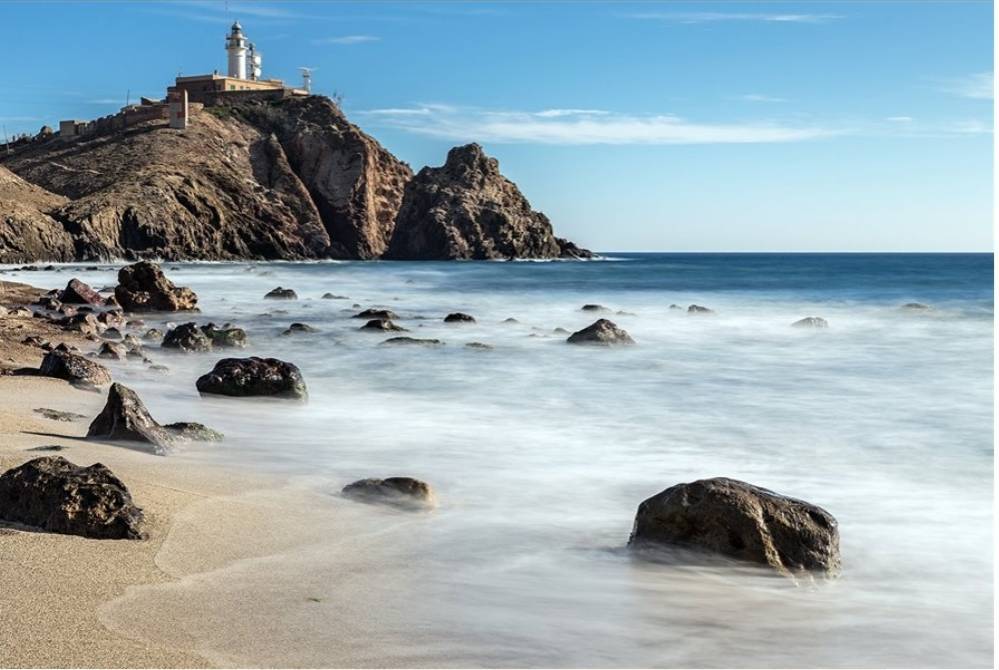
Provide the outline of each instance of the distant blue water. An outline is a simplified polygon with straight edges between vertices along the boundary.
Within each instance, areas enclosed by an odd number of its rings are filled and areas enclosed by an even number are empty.
[[[276,356],[299,365],[311,392],[306,405],[200,398],[193,384],[223,353],[179,355],[153,347],[148,355],[171,370],[154,376],[139,362],[115,363],[115,377],[136,389],[159,421],[198,420],[227,434],[223,444],[195,446],[172,458],[280,473],[327,498],[340,530],[311,547],[170,589],[194,640],[236,664],[329,665],[728,667],[986,667],[992,663],[993,258],[986,254],[609,254],[606,261],[446,263],[377,262],[164,264],[169,276],[200,295],[201,315],[146,318],[147,326],[189,320],[235,323],[247,329],[251,345],[241,355]],[[675,483],[724,474],[822,505],[839,520],[844,568],[839,581],[817,587],[788,588],[784,582],[727,568],[694,569],[638,563],[622,551],[639,501]],[[430,517],[397,516],[340,500],[338,488],[357,478],[403,474],[425,479],[437,489],[442,506]],[[446,346],[431,349],[382,347],[386,335],[360,331],[353,313],[373,305],[390,308],[413,337],[441,339]],[[556,329],[575,330],[607,317],[634,336],[636,346],[605,350],[570,346]],[[74,275],[96,286],[115,283],[113,268],[88,273],[76,265],[71,272],[8,273],[5,277],[55,287]],[[124,627],[167,601],[152,591],[118,614]],[[297,301],[264,301],[264,293],[278,285],[298,291]],[[790,324],[808,315],[828,319],[827,330],[793,329]],[[280,332],[297,320],[320,329],[313,335],[285,337]],[[442,317],[453,310],[472,314],[476,324],[446,325]],[[356,543],[365,552],[345,571],[343,543]],[[258,599],[256,592],[299,593],[303,597]],[[692,303],[712,308],[712,316],[688,315]],[[607,306],[600,315],[579,310],[587,302]],[[233,615],[253,601],[255,620]],[[909,301],[927,304],[925,312],[901,309]],[[462,346],[474,340],[494,347],[484,351]],[[321,300],[326,291],[347,299]]]

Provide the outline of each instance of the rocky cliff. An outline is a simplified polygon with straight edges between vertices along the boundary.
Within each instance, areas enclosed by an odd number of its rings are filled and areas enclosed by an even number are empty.
[[[425,168],[414,178],[411,169],[350,122],[332,101],[320,95],[276,101],[250,101],[196,111],[186,131],[172,130],[156,121],[123,130],[66,141],[42,136],[0,157],[0,262],[155,257],[172,260],[437,258],[551,257],[585,255],[573,245],[553,236],[547,217],[532,210],[515,185],[502,177],[495,160],[485,156],[476,144],[453,150],[443,168]]]
[[[393,236],[385,257],[395,259],[479,259],[587,257],[589,253],[562,239],[555,237],[550,222],[544,214],[534,211],[515,184],[501,175],[497,159],[487,156],[478,144],[470,144],[451,149],[444,165],[438,168],[425,167],[407,185]]]

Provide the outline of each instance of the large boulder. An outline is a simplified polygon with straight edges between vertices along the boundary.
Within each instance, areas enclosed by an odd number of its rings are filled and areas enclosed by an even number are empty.
[[[713,478],[673,486],[642,502],[638,508],[629,545],[636,547],[652,545],[672,545],[695,548],[769,566],[782,573],[813,571],[832,575],[838,572],[840,565],[838,524],[833,516],[818,506],[739,481],[726,478]]]
[[[630,345],[636,343],[629,334],[612,322],[606,319],[600,319],[589,326],[570,335],[566,341],[571,344],[598,345],[604,346],[623,345]]]
[[[75,278],[68,281],[66,288],[61,292],[59,299],[62,303],[73,304],[88,304],[94,306],[103,306],[105,303],[104,298],[95,290],[84,282]]]
[[[212,350],[212,339],[194,322],[181,324],[167,331],[161,343],[161,348],[176,349],[186,352],[203,352]]]
[[[424,509],[433,507],[437,504],[434,494],[430,486],[425,482],[408,477],[391,477],[384,479],[370,478],[354,482],[344,487],[341,493],[345,497],[362,502],[377,504],[385,504],[407,509]]]
[[[250,358],[229,358],[218,361],[212,371],[200,377],[195,384],[201,394],[212,394],[238,397],[261,396],[269,396],[302,399],[307,399],[307,388],[299,368],[293,364],[272,358],[248,357]]]
[[[122,308],[129,312],[187,311],[196,309],[197,295],[189,288],[175,286],[163,273],[159,266],[149,261],[144,260],[120,269],[118,275],[119,284],[115,289],[115,297]]]
[[[149,446],[147,450],[158,455],[164,455],[169,452],[173,436],[152,418],[145,406],[134,391],[119,383],[114,383],[109,390],[107,401],[102,411],[91,423],[87,433],[88,438],[110,441],[122,441],[138,443]]]
[[[82,356],[57,349],[47,353],[41,362],[38,374],[45,376],[54,377],[68,381],[75,386],[90,389],[105,386],[111,383],[112,379],[110,371],[102,365]]]
[[[59,456],[50,456],[33,459],[0,475],[0,520],[39,528],[47,531],[103,539],[139,539],[143,537],[141,526],[143,518],[142,510],[135,505],[127,488],[108,468],[99,463],[86,467],[80,467]]]

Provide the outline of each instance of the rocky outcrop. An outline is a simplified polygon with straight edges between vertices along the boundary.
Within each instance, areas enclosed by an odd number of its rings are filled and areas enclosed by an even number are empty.
[[[303,400],[307,398],[307,390],[304,380],[298,367],[290,363],[271,358],[248,357],[223,359],[217,362],[212,371],[200,377],[195,383],[199,393],[238,397],[267,396],[290,398]]]
[[[61,457],[39,457],[0,475],[0,519],[39,528],[50,532],[77,535],[101,539],[139,539],[143,537],[141,526],[143,518],[142,510],[135,505],[125,484],[106,467],[99,463],[86,467],[80,467]]]
[[[600,319],[589,326],[571,334],[566,341],[571,344],[584,345],[599,345],[603,346],[622,345],[630,345],[636,343],[629,334],[612,322],[606,319]]]
[[[478,144],[452,148],[443,167],[424,167],[407,185],[394,232],[385,257],[393,259],[434,260],[457,259],[555,258],[586,258],[592,254],[554,235],[551,224],[545,215],[535,211],[517,187],[500,173],[498,161],[486,155]]]
[[[739,481],[726,478],[713,478],[673,486],[642,502],[639,506],[629,544],[638,547],[649,545],[673,545],[700,549],[768,566],[782,573],[809,571],[831,574],[838,573],[840,565],[838,524],[833,516],[818,506]]]
[[[197,295],[188,287],[177,287],[166,277],[157,264],[147,261],[140,262],[121,268],[118,273],[119,284],[115,289],[115,298],[122,309],[131,312],[187,311],[196,309]]]
[[[102,411],[92,422],[87,433],[88,438],[110,441],[123,441],[148,445],[151,452],[161,456],[169,453],[173,437],[152,418],[145,406],[133,390],[119,383],[114,383],[109,390],[107,401]]]
[[[66,204],[67,199],[29,183],[4,167],[0,165],[0,263],[11,263],[28,262],[39,260],[70,261],[74,259],[75,253],[73,238],[51,214]]]
[[[485,156],[478,145],[455,148],[443,168],[426,168],[414,179],[411,169],[347,119],[336,104],[321,95],[270,101],[242,101],[191,112],[191,125],[181,133],[154,121],[113,132],[86,136],[67,142],[47,136],[0,156],[0,262],[134,258],[231,260],[246,259],[382,258],[430,258],[587,257],[589,253],[554,235],[547,217],[532,210],[515,185],[501,176],[495,160]]]
[[[365,503],[384,504],[412,510],[430,508],[436,506],[436,499],[430,486],[425,482],[408,477],[392,477],[384,479],[377,479],[373,478],[356,481],[344,487],[341,493],[345,497]]]

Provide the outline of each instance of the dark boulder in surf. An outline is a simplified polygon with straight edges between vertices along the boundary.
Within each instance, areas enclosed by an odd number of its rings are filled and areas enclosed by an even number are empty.
[[[173,436],[154,420],[136,393],[131,389],[119,383],[114,383],[109,390],[107,401],[104,408],[91,424],[87,433],[87,438],[111,441],[133,442],[151,446],[148,451],[158,455],[164,455],[169,452]]]
[[[638,508],[629,545],[637,548],[659,545],[671,545],[698,549],[768,566],[784,574],[807,571],[833,575],[839,572],[840,562],[838,523],[833,516],[818,506],[736,480],[725,478],[713,478],[673,486],[642,502]]]
[[[901,309],[905,311],[914,312],[923,312],[932,311],[932,307],[928,305],[921,303],[913,302],[902,305]]]
[[[829,324],[824,318],[818,317],[806,317],[791,324],[794,328],[828,328]]]
[[[307,324],[297,322],[292,324],[280,334],[283,336],[289,336],[297,334],[306,334],[319,332],[319,329]]]
[[[144,260],[120,269],[118,275],[119,284],[115,289],[114,296],[123,309],[130,312],[185,311],[196,310],[197,296],[190,288],[175,286],[163,273],[159,266],[149,261]]]
[[[271,358],[248,357],[222,359],[215,364],[214,369],[197,380],[196,387],[200,393],[238,397],[266,396],[299,399],[307,399],[307,389],[299,368],[291,363]]]
[[[387,309],[380,309],[370,308],[356,314],[351,318],[368,319],[378,319],[395,320],[399,318],[395,313]]]
[[[425,482],[408,477],[391,477],[384,479],[366,479],[353,482],[342,489],[343,496],[360,502],[391,505],[405,509],[417,510],[431,508],[436,505],[436,499],[430,486]]]
[[[688,307],[687,312],[688,314],[697,315],[703,315],[714,314],[714,310],[700,305],[692,304]]]
[[[393,331],[398,332],[407,332],[407,330],[388,319],[371,319],[358,329],[382,332],[389,332]]]
[[[631,345],[636,343],[628,333],[607,319],[600,319],[587,327],[574,333],[567,338],[566,342],[572,344],[609,346],[620,345]]]
[[[98,539],[141,539],[142,510],[135,505],[127,488],[108,468],[99,463],[86,467],[78,466],[59,456],[47,456],[34,459],[0,475],[0,520],[30,526],[56,533],[77,535]]]
[[[457,312],[448,314],[444,319],[444,323],[475,323],[476,321],[473,316],[463,313]]]
[[[420,338],[416,338],[405,336],[400,336],[387,339],[381,343],[381,346],[415,346],[434,347],[441,346],[445,343],[438,339]]]
[[[594,312],[606,312],[610,311],[608,308],[599,304],[586,304],[581,307],[581,311]]]
[[[163,428],[174,438],[187,441],[202,442],[216,442],[224,440],[223,434],[197,422],[176,422],[164,425]]]
[[[168,331],[162,340],[161,347],[171,349],[175,349],[186,352],[206,352],[212,350],[212,341],[195,322],[191,322],[176,326]]]
[[[279,286],[267,293],[264,297],[266,299],[273,299],[296,300],[298,297],[295,291],[291,289],[287,289]]]
[[[125,346],[118,343],[108,342],[104,342],[99,349],[97,355],[100,358],[115,360],[124,360],[128,352]]]

